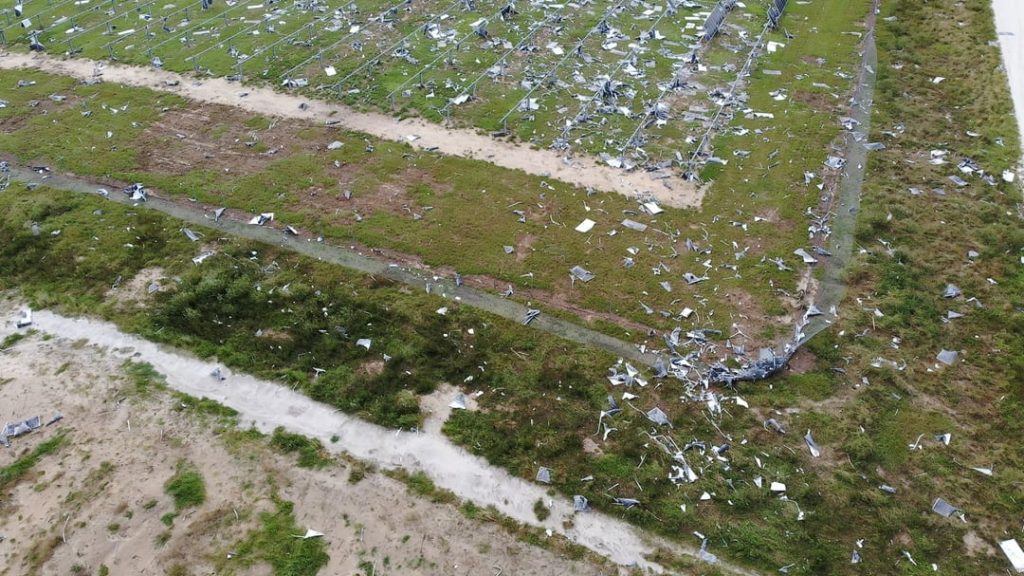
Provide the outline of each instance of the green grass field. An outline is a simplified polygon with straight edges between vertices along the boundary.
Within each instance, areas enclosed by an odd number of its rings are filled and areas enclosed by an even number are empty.
[[[123,182],[144,182],[164,195],[253,212],[274,211],[280,223],[295,225],[335,241],[395,251],[444,271],[479,277],[479,286],[499,292],[513,285],[520,297],[578,317],[617,336],[642,337],[646,326],[665,331],[678,325],[729,330],[738,323],[755,342],[777,339],[773,319],[796,312],[786,295],[798,292],[798,273],[782,271],[762,258],[784,258],[797,271],[802,267],[792,250],[807,245],[804,210],[817,204],[816,189],[803,185],[802,171],[816,168],[840,130],[830,114],[793,100],[775,102],[767,94],[798,77],[797,86],[810,92],[818,80],[840,84],[833,71],[854,69],[856,37],[840,34],[866,14],[867,2],[844,3],[839,11],[799,5],[789,31],[798,35],[785,48],[764,58],[747,84],[752,106],[786,118],[784,125],[738,119],[733,124],[765,130],[764,135],[719,136],[716,146],[726,151],[734,147],[751,150],[749,158],[735,158],[715,176],[700,211],[671,209],[656,217],[644,217],[635,202],[610,193],[588,197],[585,191],[471,160],[415,151],[407,145],[370,140],[371,153],[363,136],[220,110],[203,112],[176,97],[106,85],[74,86],[68,80],[32,72],[0,72],[2,79],[34,79],[38,84],[14,91],[0,117],[5,126],[0,147],[21,162],[48,164],[61,171]],[[598,276],[590,284],[571,283],[567,270],[577,264]],[[683,272],[706,273],[713,281],[689,287],[681,279]],[[651,227],[643,234],[619,226],[624,217],[645,222]],[[586,217],[599,222],[593,233],[582,235],[572,229]],[[829,65],[820,67],[803,60],[828,52]],[[54,92],[74,96],[59,105],[45,99]],[[839,37],[839,50],[820,38],[825,31]],[[687,238],[713,252],[687,252]],[[786,71],[783,77],[762,75],[761,67]],[[699,313],[684,321],[677,317],[685,307]],[[334,139],[345,143],[340,150],[323,150]],[[215,150],[212,159],[197,155],[196,150]],[[527,223],[519,223],[514,210],[525,211]],[[503,245],[516,246],[515,256],[504,254]],[[633,258],[634,268],[623,267],[625,257]],[[781,32],[771,38],[786,41]]]
[[[434,0],[411,4],[363,0],[324,3],[326,10],[306,11],[293,6],[214,2],[209,10],[200,10],[200,2],[158,5],[154,0],[125,5],[109,0],[85,6],[69,2],[42,3],[36,0],[26,3],[25,15],[34,19],[32,28],[51,53],[66,53],[148,66],[158,57],[165,69],[227,76],[241,75],[244,80],[280,86],[284,78],[306,78],[310,84],[304,91],[321,97],[338,98],[354,106],[387,110],[492,131],[506,126],[518,138],[547,148],[561,134],[565,121],[573,118],[595,92],[597,78],[607,75],[636,92],[613,103],[631,112],[602,114],[569,136],[575,148],[594,153],[608,151],[618,156],[644,115],[646,107],[661,94],[660,84],[670,81],[696,42],[697,34],[715,2],[704,0],[700,9],[681,8],[670,14],[666,6],[605,0],[583,4],[517,3],[515,17],[501,18],[504,3],[480,3],[467,11],[463,3]],[[759,2],[732,10],[722,34],[702,50],[712,68],[695,76],[696,82],[712,86],[731,76],[727,64],[738,69],[749,50],[747,42],[758,35],[765,21],[765,9]],[[644,152],[657,160],[670,159],[677,150],[689,148],[684,139],[700,127],[692,122],[685,130],[666,130],[663,138],[650,137]],[[19,46],[28,45],[28,33],[9,20],[4,32]],[[529,94],[541,107],[529,113],[516,112],[518,102]],[[693,103],[703,104],[706,98],[700,90],[696,96],[672,97],[682,109]],[[429,38],[423,29],[429,24],[450,35],[443,40]],[[619,32],[616,41],[594,29],[600,21]],[[464,106],[448,106],[450,99],[472,93],[476,99]],[[473,33],[475,24],[483,21],[490,36],[486,40]],[[660,33],[657,40],[638,40],[654,28]],[[627,73],[619,63],[629,56],[633,72]],[[533,92],[522,80],[545,83]],[[494,80],[487,73],[495,65],[503,70]],[[337,71],[333,77],[323,73],[328,65]],[[376,17],[386,12],[386,24]],[[572,55],[578,45],[582,56]]]
[[[870,141],[885,141],[888,150],[870,154],[846,297],[836,324],[810,341],[800,368],[772,380],[720,391],[744,398],[750,410],[727,400],[722,417],[710,420],[705,402],[688,400],[682,382],[670,381],[635,390],[637,408],[661,407],[670,415],[678,443],[730,444],[727,463],[690,451],[701,479],[677,487],[667,480],[673,461],[648,438],[651,422],[625,404],[607,441],[594,432],[609,393],[622,397],[603,377],[614,359],[462,307],[439,317],[440,299],[260,245],[204,235],[218,254],[197,267],[189,261],[198,251],[170,218],[93,198],[18,185],[0,194],[0,288],[22,290],[36,305],[101,315],[150,338],[218,357],[230,366],[295,386],[313,397],[387,426],[419,425],[418,397],[445,381],[483,392],[480,412],[456,412],[444,427],[451,440],[528,480],[540,464],[555,470],[553,487],[561,496],[586,495],[595,507],[691,545],[693,530],[707,535],[711,552],[769,573],[786,566],[789,574],[922,574],[929,573],[990,574],[1007,569],[994,544],[1019,530],[1024,359],[1024,236],[1020,229],[1020,187],[973,178],[960,190],[947,179],[965,157],[997,175],[1017,162],[1021,150],[998,54],[990,9],[982,2],[898,0],[883,3],[877,30],[879,65]],[[748,83],[751,109],[775,113],[775,121],[734,119],[731,127],[763,130],[714,140],[729,166],[713,169],[714,180],[701,211],[666,211],[646,234],[602,235],[637,204],[609,194],[592,197],[558,184],[549,191],[535,178],[379,142],[370,154],[361,136],[303,128],[290,146],[246,175],[205,168],[176,173],[147,168],[137,144],[150,144],[161,106],[181,114],[191,107],[176,98],[109,86],[78,87],[61,78],[28,72],[2,73],[3,83],[33,77],[38,85],[10,92],[0,149],[20,160],[100,178],[147,181],[164,194],[252,211],[276,210],[280,220],[346,240],[413,254],[429,264],[494,278],[496,291],[508,283],[568,294],[574,304],[666,330],[677,322],[644,313],[637,302],[661,309],[697,308],[700,326],[755,325],[765,340],[787,334],[788,326],[771,318],[789,313],[782,292],[796,292],[796,278],[760,261],[806,245],[806,209],[817,205],[817,190],[803,185],[802,171],[817,170],[840,131],[836,118],[846,112],[843,74],[856,71],[858,37],[868,1],[796,4],[788,17],[786,47],[760,61]],[[333,160],[354,168],[343,176],[356,197],[403,185],[413,169],[420,179],[391,210],[368,211],[359,223],[344,203],[334,212],[318,207],[311,193],[338,198]],[[176,281],[143,309],[125,308],[107,293],[114,278],[157,266]],[[243,139],[272,140],[271,120],[245,117],[208,126],[202,136],[239,152],[239,162],[255,162]],[[715,281],[684,289],[677,277],[710,257]],[[595,282],[566,291],[566,268],[578,263],[598,274]],[[665,294],[649,270],[663,261],[670,267],[675,291]],[[966,522],[929,511],[938,496],[964,510]],[[584,216],[600,215],[600,233],[584,238],[571,229]],[[532,250],[520,262],[500,251],[530,235]],[[754,485],[753,478],[786,483],[787,502]],[[284,437],[281,446],[315,460],[318,450]],[[290,521],[284,508],[264,518],[268,533]],[[714,252],[671,254],[688,237]],[[959,351],[958,363],[940,368],[934,358],[941,349]],[[628,246],[642,247],[633,270],[619,267]],[[929,165],[929,150],[948,148],[950,164]],[[813,459],[801,438],[810,429],[823,454]],[[638,498],[642,506],[627,510],[612,505],[611,496]],[[786,436],[764,429],[770,416],[787,426]],[[963,289],[959,300],[941,297],[947,282]],[[335,138],[346,142],[338,152],[314,151]],[[61,105],[45,100],[55,90],[75,97]],[[512,205],[528,210],[528,224],[516,223]],[[352,345],[361,337],[374,338],[371,352]],[[104,102],[129,108],[101,117]],[[784,86],[790,98],[776,101],[768,94]],[[752,152],[746,160],[730,156],[735,148]],[[949,447],[933,438],[951,432]],[[994,467],[990,478],[973,467]],[[746,259],[732,256],[750,245]]]

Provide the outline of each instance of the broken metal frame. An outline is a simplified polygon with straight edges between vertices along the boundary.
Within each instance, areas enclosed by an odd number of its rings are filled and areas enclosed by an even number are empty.
[[[580,107],[580,109],[571,121],[565,122],[565,126],[557,140],[566,141],[571,130],[576,127],[587,114],[594,103],[600,100],[601,85],[594,92],[592,96]],[[637,41],[636,45],[620,60],[615,68],[609,73],[602,76],[606,76],[611,80],[621,71],[625,64],[632,61],[639,52],[640,48],[647,44],[643,41]],[[647,29],[649,31],[655,30],[662,20],[669,14],[670,10],[663,10],[659,16]]]
[[[191,38],[190,33],[206,26],[222,18],[227,23],[229,19],[238,20],[236,15],[233,19],[230,15],[238,13],[231,10],[239,10],[243,8],[243,4],[237,4],[224,10],[219,14],[210,17],[206,19],[183,27],[179,30],[175,30],[171,31],[169,36],[161,39],[162,34],[158,31],[150,32],[150,26],[154,24],[162,27],[166,30],[170,24],[167,20],[175,15],[188,10],[194,6],[199,7],[204,3],[201,1],[198,3],[193,3],[181,8],[176,9],[164,15],[155,15],[149,20],[146,26],[145,38],[136,49],[140,51],[147,51],[146,40],[159,39],[155,44],[150,44],[148,48],[148,53],[151,58],[155,55],[159,55],[158,49],[168,43],[185,38],[187,45],[192,46],[189,42]],[[323,19],[318,19],[312,23],[302,23],[292,22],[291,25],[298,26],[298,28],[286,35],[269,46],[262,45],[255,47],[253,54],[243,59],[237,61],[235,64],[234,76],[229,76],[230,79],[238,79],[244,67],[249,66],[248,62],[259,57],[268,57],[277,58],[277,54],[274,49],[275,46],[288,41],[291,38],[296,38],[305,32],[309,32],[319,26],[318,22],[323,22]],[[214,27],[213,32],[200,44],[200,46],[212,41],[212,45],[204,46],[203,49],[188,56],[184,56],[185,60],[193,62],[195,68],[199,72],[200,60],[209,52],[222,47],[233,39],[247,32],[246,27],[239,31],[224,39],[219,38]],[[546,86],[544,80],[550,77],[573,56],[573,50],[569,50],[567,54],[556,63],[549,68],[535,85],[503,116],[502,123],[504,124],[510,116],[520,108],[523,101],[527,101],[537,90],[543,90]],[[110,59],[116,59],[117,53],[117,47],[130,38],[138,39],[140,35],[128,36],[115,38],[104,46],[110,53]],[[636,25],[646,24],[645,29],[649,31],[656,29],[664,17],[675,11],[670,6],[670,8],[653,17],[653,26],[650,20],[643,22],[638,20]],[[644,45],[635,48],[626,58],[619,62],[616,70],[620,70],[634,58],[640,52],[644,50],[644,46],[650,46],[647,40],[643,39],[645,35],[641,35],[640,42]],[[305,59],[297,66],[301,67],[314,59],[319,57],[323,63],[326,53],[323,49],[313,51],[315,52]],[[627,0],[620,0],[614,5],[609,7],[605,12],[605,16],[603,20],[610,14],[617,13],[625,13],[619,11]],[[596,31],[592,26],[586,32],[576,43],[576,46],[583,46],[585,41],[592,39]],[[273,19],[276,12],[273,11],[264,13],[261,17],[261,22],[248,27],[249,31],[250,30]],[[485,70],[472,82],[462,91],[465,92],[471,90],[489,73]],[[369,60],[361,65],[364,69],[366,65],[379,63],[385,53],[383,50],[378,56]],[[80,31],[71,38],[79,38],[103,24],[99,24]],[[360,71],[359,67],[333,86],[338,89],[340,82],[347,82],[352,76]],[[514,48],[499,58],[498,62],[505,62],[516,50]],[[316,41],[311,33],[309,43],[301,42],[296,43],[308,47]],[[418,26],[404,38],[408,38],[420,32],[421,28]],[[131,11],[121,11],[120,16],[116,15],[112,20],[130,15]],[[445,114],[452,106],[452,102],[447,102],[441,110]],[[284,77],[288,79],[296,68],[294,65]],[[635,137],[631,137],[625,144],[636,144]],[[584,112],[594,105],[593,100],[584,107]],[[332,47],[340,44],[345,41],[341,39],[331,44]],[[431,21],[435,20],[444,14],[443,13],[432,16]],[[337,18],[339,13],[337,9],[331,13]],[[658,100],[663,99],[664,92],[658,94]],[[416,76],[422,77],[424,70],[421,70]],[[634,3],[637,7],[642,7],[643,3]],[[575,125],[566,127],[571,130],[579,124]],[[232,74],[232,71],[224,71],[223,74]],[[460,3],[458,2],[453,2],[452,7]],[[578,116],[575,122],[579,123],[580,120]],[[391,95],[393,103],[394,92]],[[387,14],[387,10],[380,13]],[[268,72],[264,69],[264,76]],[[361,30],[360,33],[365,33],[365,30]],[[148,6],[151,4],[145,4],[142,6]],[[634,131],[634,135],[640,131]],[[343,38],[352,36],[345,35]],[[449,10],[445,8],[445,13]],[[238,24],[233,22],[233,26]],[[607,65],[613,65],[611,62]],[[177,22],[175,25],[180,26]],[[233,55],[237,56],[237,52]],[[568,134],[568,130],[564,133]],[[248,21],[243,19],[243,22]],[[142,34],[141,29],[139,34]]]
[[[788,0],[772,0],[772,4],[768,10],[768,15],[769,23],[773,29],[777,29],[780,21],[788,4]]]
[[[508,56],[521,49],[539,30],[545,26],[549,26],[552,22],[557,22],[557,17],[561,12],[561,8],[555,15],[549,15],[542,19],[535,22],[534,24],[521,39],[498,58],[491,66],[487,67],[471,82],[465,87],[461,91],[455,98],[469,94],[475,94],[475,87],[481,80],[489,75],[490,69],[496,66],[503,66],[504,61]],[[441,109],[441,113],[445,116],[447,111],[453,103],[454,99],[449,99],[447,104]]]
[[[56,4],[48,4],[46,9],[29,15],[24,13],[23,16],[30,19],[35,19],[72,4],[78,0],[64,0],[63,2],[59,2]],[[0,27],[0,32],[7,32],[20,27],[20,22],[16,21],[6,26]],[[116,0],[108,0],[112,6],[116,3]],[[102,6],[102,2],[97,6],[93,6],[93,10]],[[41,31],[45,30],[45,27],[36,31]]]
[[[190,24],[180,31],[176,29],[168,37],[153,45],[148,46],[148,50],[152,52],[170,42],[183,38],[187,40],[192,37],[188,33],[198,30],[202,30],[208,24],[216,20],[224,20],[226,24],[228,20],[228,13],[245,5],[243,2],[238,2],[233,6],[229,6],[226,10],[199,22]],[[185,20],[178,21],[179,25]],[[167,14],[168,17],[175,13]]]
[[[167,27],[167,19],[180,13],[185,14],[177,24],[188,20],[189,9],[198,6],[200,11],[203,11],[204,0],[192,4],[188,4],[169,13],[160,15],[159,18]],[[181,37],[182,33],[176,33],[168,32],[170,37],[153,46],[147,45],[146,48],[147,52],[152,56],[154,50],[171,40]],[[227,10],[220,14],[203,22],[204,23],[223,17],[222,15],[243,4],[240,2],[234,6],[229,6]],[[124,37],[113,40],[105,46],[112,57],[114,56],[111,51],[112,45],[121,41]],[[161,30],[165,30],[162,25]]]
[[[318,57],[322,60],[325,52],[329,52],[347,40],[357,35],[364,33],[364,29],[361,25],[359,30],[355,32],[349,32],[327,46],[317,49],[315,53],[292,67],[280,75],[280,79],[290,80],[293,73],[298,70],[306,66]],[[408,4],[408,0],[401,0],[386,9],[378,12],[376,17],[370,17],[369,22],[378,22],[383,27],[384,16]],[[426,24],[431,23],[449,10],[457,5],[462,3],[462,0],[456,0],[448,6],[429,19]]]
[[[420,21],[416,18],[412,19],[417,22],[410,32],[402,37],[398,42],[379,52],[374,57],[367,60],[359,67],[348,74],[340,80],[335,82],[325,89],[336,92],[339,97],[342,97],[341,85],[354,75],[362,68],[379,63],[384,58],[393,55],[395,49],[405,44],[407,41],[423,31],[424,27],[434,22],[447,15],[449,11],[459,5],[465,5],[464,0],[456,0],[442,9],[425,21]],[[343,57],[339,54],[332,54],[331,62],[334,62]],[[332,49],[338,46],[341,42],[336,42],[328,48]],[[400,4],[405,4],[408,2],[404,2]]]
[[[335,92],[341,97],[343,85],[351,78],[369,66],[375,65],[385,58],[391,55],[398,48],[405,44],[406,41],[418,34],[422,33],[423,26],[417,25],[412,31],[384,49],[379,52],[376,56],[371,57],[351,71],[345,76],[333,84],[329,89]]]
[[[602,24],[607,24],[610,17],[626,12],[623,8],[627,0],[620,0],[601,16],[596,24],[569,50],[554,65],[550,66],[544,74],[535,83],[502,117],[498,123],[504,127],[507,120],[513,113],[519,111],[524,102],[528,102],[530,97],[536,90],[543,86],[546,80],[553,74],[570,58],[580,51],[587,40],[600,30]]]
[[[396,95],[400,93],[414,78],[421,83],[423,74],[433,69],[436,64],[454,51],[461,49],[462,43],[477,33],[475,28],[462,37],[446,50],[438,55],[435,59],[420,68],[417,72],[410,74],[406,80],[387,95],[386,99],[392,101]],[[544,17],[534,21],[533,26],[522,40],[515,45],[513,50],[509,50],[497,61],[500,62],[516,49],[520,47],[542,27],[551,21],[552,16],[544,13]],[[485,24],[497,19],[503,21],[501,15],[509,4],[502,4],[501,8],[493,14],[483,19]],[[470,85],[473,86],[481,78],[486,75],[488,69],[496,64],[492,64],[484,69],[480,76]],[[443,114],[448,108],[448,104],[441,110]],[[558,13],[566,6],[564,4]]]
[[[726,107],[734,105],[737,90],[750,70],[756,57],[764,44],[764,40],[769,31],[773,29],[773,24],[769,20],[764,26],[754,45],[750,51],[747,58],[730,87],[728,98],[723,99],[709,124],[707,129],[701,137],[685,167],[684,178],[691,179],[696,179],[695,167],[697,159],[703,152],[705,146],[710,142],[712,133],[717,129],[719,120]]]
[[[717,34],[729,13],[735,8],[736,0],[719,0],[712,13],[705,22],[705,33],[701,38],[701,43],[693,50],[696,57],[705,51],[712,40]],[[642,146],[636,138],[649,127],[651,123],[650,115],[648,111],[642,111],[641,119],[636,128],[618,151],[621,159],[629,148],[637,149]],[[673,89],[674,82],[678,75],[674,74],[672,80],[665,84],[655,100],[650,105],[648,110],[655,111],[667,93]],[[713,31],[709,34],[708,27],[716,13],[720,15],[714,25]]]
[[[97,24],[78,30],[74,33],[69,35],[64,41],[70,47],[75,40],[90,32],[94,31],[100,27],[107,26],[118,19],[123,18],[127,20],[130,14],[135,13],[140,13],[143,8],[149,7],[151,11],[153,5],[159,0],[150,0],[140,5],[134,6],[120,14],[109,18]],[[95,7],[91,7],[76,14],[68,19],[74,23],[77,18],[86,13],[95,11]],[[51,44],[61,39],[51,36],[45,39]]]
[[[244,34],[250,33],[265,26],[274,20],[273,11],[264,13],[262,17],[257,23],[246,26],[228,37],[224,39],[217,38],[213,44],[185,58],[185,62],[192,62],[194,66],[198,67],[200,58],[204,55],[215,49],[227,47],[231,49],[230,41]],[[236,65],[241,64],[236,58]],[[305,23],[299,29],[309,24]]]
[[[276,51],[277,46],[287,41],[292,41],[292,45],[297,44],[296,40],[302,32],[306,32],[308,36],[307,40],[311,45],[314,39],[314,35],[316,20],[306,24],[292,32],[280,38],[266,46],[260,46],[254,50],[252,55],[245,59],[237,61],[237,68],[239,75],[242,73],[243,66],[251,62],[269,56],[273,60],[277,58]]]
[[[422,77],[423,73],[429,71],[439,62],[447,57],[454,51],[461,49],[461,44],[477,33],[474,28],[457,40],[448,48],[439,54],[427,64],[423,66],[415,73],[409,75],[402,83],[391,91],[386,97],[387,101],[392,101],[397,93],[398,94],[412,81],[422,82]],[[492,16],[484,19],[486,22],[490,22],[491,18],[501,13],[500,10]]]
[[[709,43],[718,33],[728,14],[736,6],[736,0],[719,0],[710,14],[706,18],[701,39],[704,44]]]

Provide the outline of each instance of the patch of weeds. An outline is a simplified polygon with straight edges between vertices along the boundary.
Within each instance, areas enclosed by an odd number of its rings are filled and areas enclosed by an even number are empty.
[[[54,453],[64,444],[65,438],[65,434],[62,432],[36,446],[30,453],[17,459],[12,463],[0,469],[0,490],[4,490],[13,485],[30,471],[44,456]]]
[[[200,505],[205,501],[206,495],[205,481],[197,468],[188,461],[182,460],[177,463],[175,474],[165,484],[165,492],[174,500],[176,512],[186,508]]]
[[[481,510],[477,505],[472,502],[467,500],[459,507],[460,512],[465,516],[470,519],[476,519],[480,516]]]
[[[235,427],[227,427],[220,432],[220,436],[226,447],[237,453],[243,449],[248,443],[255,442],[260,442],[264,439],[265,435],[255,428],[241,430]]]
[[[127,359],[122,366],[132,385],[134,393],[144,398],[149,396],[155,390],[161,390],[165,388],[165,378],[151,364],[142,362],[135,362]]]
[[[315,576],[328,561],[327,546],[323,538],[302,539],[294,537],[305,530],[296,524],[293,512],[293,503],[274,496],[273,501],[277,510],[273,512],[262,512],[259,516],[260,525],[247,536],[245,540],[233,547],[236,553],[231,562],[246,567],[259,563],[270,564],[274,576]]]
[[[56,548],[62,544],[62,538],[58,535],[44,535],[34,541],[29,550],[27,557],[29,565],[29,574],[34,575],[40,573],[42,566],[52,558]]]
[[[453,492],[446,490],[437,488],[433,481],[422,471],[418,471],[412,474],[399,470],[384,472],[391,477],[403,481],[411,493],[428,498],[435,503],[455,503],[458,499]]]
[[[348,480],[349,484],[356,484],[363,480],[366,476],[367,472],[367,468],[366,465],[356,464],[351,465]]]
[[[211,416],[217,418],[230,419],[239,416],[237,411],[214,400],[205,397],[199,398],[183,393],[175,391],[171,395],[179,402],[178,407],[182,410],[188,410],[203,415]]]
[[[142,506],[144,510],[150,510],[154,508],[158,503],[157,499],[150,499],[150,500],[143,504],[143,506]]]
[[[164,525],[169,527],[173,526],[174,521],[177,517],[177,513],[173,512],[168,512],[161,516],[160,520]]]
[[[437,488],[432,480],[422,471],[417,471],[406,478],[406,483],[410,491],[421,496],[431,496]]]
[[[285,453],[298,453],[298,466],[306,468],[320,468],[331,462],[331,458],[327,454],[319,440],[308,438],[302,435],[288,432],[282,427],[277,427],[271,436],[270,445]]]
[[[0,343],[0,349],[6,349],[10,348],[28,336],[25,333],[17,332],[9,335],[3,339]]]
[[[550,515],[550,511],[541,498],[534,503],[533,510],[539,522],[544,522]]]
[[[171,537],[171,532],[166,530],[161,532],[154,538],[154,542],[157,547],[161,547],[165,545],[169,541]]]
[[[192,572],[190,570],[186,565],[182,564],[175,564],[168,568],[168,569],[165,573],[166,576],[191,576]]]
[[[113,464],[107,460],[99,464],[99,466],[89,471],[89,472],[82,481],[79,489],[69,493],[65,500],[65,504],[70,507],[76,509],[80,509],[83,505],[96,499],[105,489],[109,485],[110,477],[113,473],[115,468]]]

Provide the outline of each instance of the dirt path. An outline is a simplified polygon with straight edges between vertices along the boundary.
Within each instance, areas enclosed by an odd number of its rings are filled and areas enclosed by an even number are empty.
[[[227,377],[222,383],[209,375],[219,366],[122,332],[113,324],[91,319],[66,317],[47,311],[35,312],[33,328],[70,341],[81,340],[106,348],[113,357],[131,357],[151,364],[166,377],[169,387],[197,397],[207,397],[239,411],[243,426],[252,425],[265,433],[279,426],[320,440],[332,450],[346,452],[358,459],[386,469],[401,469],[424,472],[439,486],[481,506],[493,506],[501,513],[523,523],[549,529],[623,566],[636,566],[654,571],[661,568],[645,559],[658,546],[680,556],[694,556],[697,550],[650,536],[627,523],[599,513],[574,514],[571,501],[562,497],[552,499],[544,486],[517,478],[452,444],[440,435],[388,430],[336,411],[282,386],[221,368]],[[539,499],[550,503],[551,516],[541,523],[537,519],[532,506]],[[717,567],[728,573],[754,575],[751,571],[720,562]]]
[[[527,306],[500,295],[463,285],[458,287],[451,281],[436,277],[433,273],[399,265],[392,261],[323,242],[313,242],[307,237],[289,235],[271,226],[252,226],[229,215],[215,223],[209,212],[186,204],[151,197],[148,201],[138,206],[156,210],[192,224],[212,227],[235,236],[266,243],[363,273],[377,275],[421,289],[425,288],[438,296],[486,311],[516,322],[522,321],[528,310]],[[553,334],[574,342],[596,347],[648,366],[653,366],[658,356],[650,352],[642,352],[636,345],[549,314],[542,314],[530,323],[531,327]],[[30,183],[41,183],[54,189],[91,194],[95,194],[97,189],[95,182],[80,178],[60,175],[49,175],[44,181],[32,171],[16,166],[10,166],[12,179]],[[107,199],[126,204],[134,204],[126,195],[112,192]]]
[[[321,123],[334,120],[339,127],[388,140],[406,142],[417,148],[436,149],[443,154],[483,160],[499,166],[559,180],[576,185],[630,196],[641,193],[651,194],[663,204],[676,207],[700,207],[701,189],[675,175],[661,172],[663,178],[657,179],[647,172],[627,172],[603,165],[590,158],[577,158],[570,161],[551,150],[535,149],[502,141],[468,130],[453,130],[418,119],[401,120],[379,113],[356,112],[344,106],[276,92],[269,88],[239,85],[220,78],[205,78],[199,81],[192,77],[162,70],[105,63],[83,59],[64,60],[41,54],[7,53],[0,55],[0,69],[32,68],[85,80],[94,78],[101,72],[103,80],[177,94],[197,102],[222,104],[269,116],[293,118]],[[299,109],[302,103],[309,104],[305,109]],[[418,138],[410,142],[411,135]]]
[[[1024,149],[1024,4],[1019,0],[993,0],[993,7],[998,38],[1000,44],[1004,66],[1008,77],[1022,145]]]
[[[4,489],[0,502],[0,575],[30,574],[35,566],[41,574],[97,574],[103,564],[114,574],[155,576],[169,574],[174,564],[189,566],[188,574],[214,574],[213,561],[257,526],[253,513],[273,510],[271,480],[281,498],[293,502],[297,526],[323,532],[330,560],[321,575],[363,574],[359,561],[375,564],[389,575],[458,574],[492,575],[500,569],[507,575],[552,574],[616,574],[617,566],[600,567],[523,543],[494,523],[468,519],[453,506],[410,495],[405,485],[382,474],[370,472],[359,482],[348,481],[354,467],[337,464],[318,470],[296,468],[292,457],[279,456],[257,442],[234,448],[216,432],[214,424],[179,408],[168,394],[123,398],[127,383],[120,367],[126,353],[107,353],[102,349],[38,335],[21,341],[0,357],[0,422],[61,411],[64,422],[13,441],[12,449],[0,449],[0,467],[62,431],[68,435],[66,445],[34,466],[24,480]],[[200,468],[207,486],[207,500],[202,506],[181,512],[169,528],[159,518],[173,507],[162,487],[181,458]],[[259,565],[238,573],[250,576],[270,574]],[[0,309],[6,319],[15,311],[6,303]],[[15,330],[0,325],[0,339]],[[95,496],[83,499],[74,495],[88,492]]]

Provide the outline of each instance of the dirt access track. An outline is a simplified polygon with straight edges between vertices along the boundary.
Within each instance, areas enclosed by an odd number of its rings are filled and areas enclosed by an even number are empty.
[[[143,397],[136,394],[121,367],[124,354],[36,334],[20,341],[0,357],[0,421],[62,413],[64,421],[13,441],[11,449],[0,449],[0,468],[62,432],[66,442],[54,453],[44,457],[21,478],[3,489],[0,506],[0,574],[97,574],[104,565],[113,574],[157,576],[176,572],[174,566],[189,566],[188,574],[271,575],[270,565],[222,559],[259,525],[258,513],[274,511],[273,496],[293,502],[296,526],[321,530],[330,559],[320,573],[334,575],[364,574],[363,562],[394,576],[429,574],[618,574],[615,565],[599,566],[526,544],[494,522],[467,518],[452,504],[433,504],[428,498],[411,495],[404,484],[381,473],[338,461],[316,470],[295,467],[294,457],[282,456],[258,441],[231,442],[200,414],[185,409],[168,393],[155,391]],[[174,507],[163,486],[182,459],[201,469],[208,493],[204,504],[182,511],[169,527],[160,518]]]
[[[592,510],[577,514],[569,497],[550,495],[546,486],[515,477],[454,445],[437,433],[395,431],[382,428],[318,403],[286,387],[229,370],[216,363],[203,360],[120,331],[112,324],[86,318],[70,318],[47,311],[34,312],[32,329],[63,340],[66,346],[93,346],[121,362],[127,359],[148,363],[165,378],[168,387],[198,398],[209,398],[238,412],[241,425],[269,433],[280,425],[290,431],[320,440],[329,452],[342,453],[379,469],[422,472],[438,486],[482,508],[493,507],[498,513],[523,524],[547,530],[608,559],[619,566],[661,573],[664,569],[649,558],[659,550],[680,558],[701,556],[695,545],[667,540],[645,532],[621,519]],[[755,576],[759,573],[719,559],[714,566],[722,573],[744,576]],[[18,305],[0,306],[0,318],[15,318]],[[548,508],[549,516],[541,520],[533,509],[538,499]],[[54,370],[59,370],[59,356],[52,349],[46,358]],[[13,331],[12,322],[0,324],[0,338]],[[212,370],[220,369],[224,380],[210,377]],[[48,415],[45,405],[32,410]],[[0,405],[0,412],[7,411],[7,403]],[[124,442],[119,434],[113,444]],[[558,573],[526,571],[522,573]],[[430,427],[437,430],[437,420]]]
[[[347,107],[277,92],[269,88],[232,83],[222,78],[198,78],[156,69],[105,63],[84,59],[62,59],[40,54],[6,53],[0,55],[0,69],[30,68],[85,80],[96,79],[176,94],[197,102],[232,106],[263,115],[326,123],[386,140],[405,142],[417,148],[436,150],[443,154],[481,160],[506,168],[555,179],[574,185],[631,196],[640,194],[652,196],[665,206],[697,208],[701,201],[701,189],[692,183],[667,173],[628,172],[600,164],[592,158],[566,159],[553,150],[535,149],[499,140],[468,130],[454,130],[418,119],[401,120],[379,113],[357,112]]]

